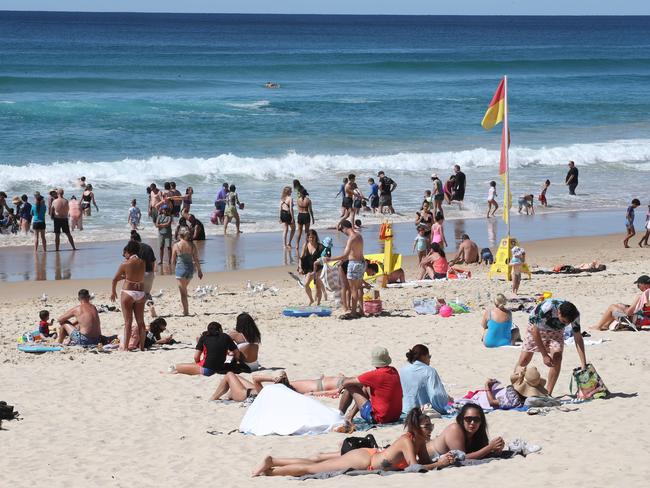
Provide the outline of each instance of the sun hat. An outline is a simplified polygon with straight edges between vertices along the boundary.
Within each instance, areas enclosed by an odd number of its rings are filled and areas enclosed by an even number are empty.
[[[385,347],[377,346],[372,350],[371,355],[371,364],[375,367],[384,367],[390,365],[392,361],[388,351]]]
[[[436,173],[432,173],[431,176],[432,179],[438,178],[438,175]]]
[[[650,284],[650,276],[646,275],[642,275],[633,283],[636,284]]]
[[[14,196],[12,199],[12,204],[16,205],[21,203],[22,201],[20,197],[18,196]]]
[[[548,396],[548,392],[544,387],[546,380],[542,378],[537,368],[533,366],[527,367],[518,367],[516,371],[512,374],[510,379],[513,387],[518,393],[525,397],[542,396]]]

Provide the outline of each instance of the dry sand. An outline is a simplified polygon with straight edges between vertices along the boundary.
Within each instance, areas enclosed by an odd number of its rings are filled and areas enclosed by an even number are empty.
[[[109,280],[1,284],[0,398],[16,406],[24,420],[4,423],[0,436],[0,486],[96,486],[127,487],[211,485],[216,486],[294,486],[298,482],[281,478],[249,478],[250,469],[266,454],[294,456],[336,449],[344,434],[297,437],[251,437],[235,432],[245,411],[237,405],[220,405],[206,401],[220,379],[159,374],[171,363],[191,361],[195,338],[212,319],[233,328],[236,314],[246,310],[256,318],[264,337],[260,357],[263,367],[286,369],[291,378],[314,378],[323,373],[357,374],[369,369],[369,351],[377,344],[388,348],[398,369],[405,362],[404,353],[417,342],[429,345],[433,363],[453,396],[461,396],[470,389],[481,387],[488,376],[507,380],[519,353],[515,348],[485,349],[480,342],[480,307],[474,307],[472,313],[445,319],[438,316],[416,316],[412,309],[412,298],[429,297],[460,298],[475,305],[477,294],[508,292],[508,283],[487,280],[487,267],[472,266],[472,280],[441,283],[429,288],[382,290],[382,300],[391,317],[343,321],[333,318],[287,319],[280,314],[285,306],[305,303],[304,294],[282,268],[210,274],[200,284],[218,284],[218,293],[205,299],[190,299],[191,318],[168,317],[169,328],[188,348],[165,351],[100,354],[72,349],[39,356],[20,353],[15,347],[17,337],[35,325],[42,305],[38,298],[45,291],[50,297],[48,305],[53,318],[75,304],[76,289],[88,286],[96,295],[95,304],[108,303]],[[593,333],[593,339],[606,338],[607,342],[587,348],[587,354],[612,392],[638,393],[637,397],[599,400],[579,405],[576,412],[553,411],[544,417],[501,411],[488,414],[489,433],[509,439],[521,437],[544,447],[540,454],[480,466],[382,478],[371,476],[312,482],[330,486],[456,486],[486,483],[504,486],[646,486],[648,474],[647,451],[650,426],[645,420],[650,402],[650,365],[647,333]],[[599,260],[609,268],[605,272],[570,276],[536,276],[523,282],[520,293],[529,294],[546,290],[576,303],[582,314],[583,328],[593,324],[609,302],[630,301],[638,293],[633,283],[638,275],[648,273],[648,249],[622,250],[619,235],[594,238],[576,238],[524,243],[530,264],[543,266]],[[160,315],[178,314],[179,302],[172,278],[157,279],[154,289],[166,289],[156,306]],[[570,369],[578,364],[575,348],[567,348],[556,394],[568,393]],[[250,296],[244,289],[248,279],[280,287],[279,295]],[[104,334],[119,333],[122,321],[121,312],[101,314]],[[400,436],[400,427],[384,427],[371,431],[380,442],[388,443]],[[441,431],[451,420],[436,420],[434,434]],[[526,314],[515,312],[515,322],[522,327],[526,322]],[[534,362],[546,376],[546,369],[537,357]],[[408,258],[407,273],[415,264]]]

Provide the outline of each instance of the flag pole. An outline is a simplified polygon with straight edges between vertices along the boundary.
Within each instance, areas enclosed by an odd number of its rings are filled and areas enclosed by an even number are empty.
[[[510,232],[511,230],[509,213],[512,197],[510,192],[509,171],[509,141],[508,104],[507,75],[504,75],[504,123],[503,130],[505,135],[502,139],[502,144],[506,144],[505,151],[506,175],[506,187],[505,189],[507,202],[503,211],[508,213],[507,224],[507,238],[510,239]]]

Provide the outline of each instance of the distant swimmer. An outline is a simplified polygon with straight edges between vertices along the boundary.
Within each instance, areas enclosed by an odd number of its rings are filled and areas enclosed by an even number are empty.
[[[274,89],[280,88],[280,84],[279,83],[268,81],[270,82],[266,82],[264,86],[265,88]]]

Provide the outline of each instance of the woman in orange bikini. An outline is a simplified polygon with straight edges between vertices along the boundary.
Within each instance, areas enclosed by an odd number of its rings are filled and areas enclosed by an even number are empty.
[[[121,263],[112,282],[111,302],[116,301],[117,297],[116,287],[118,282],[124,280],[120,296],[120,301],[125,323],[124,334],[120,344],[120,350],[133,349],[138,348],[144,351],[144,342],[146,334],[146,327],[144,318],[145,294],[143,287],[145,268],[145,262],[137,256],[141,248],[138,242],[132,240],[124,247],[123,254],[125,261]],[[137,327],[132,336],[132,330],[133,316],[135,316]]]
[[[426,443],[430,438],[433,428],[431,421],[419,408],[414,408],[409,413],[405,421],[405,429],[408,431],[391,445],[383,450],[372,448],[361,448],[349,451],[343,455],[336,453],[327,454],[308,459],[298,458],[274,458],[268,455],[263,462],[253,471],[252,476],[300,476],[317,473],[352,469],[357,470],[402,470],[413,464],[421,464],[423,468],[428,470],[439,469],[452,464],[454,460],[453,455],[448,453],[440,457],[436,463],[432,462],[426,448]]]

